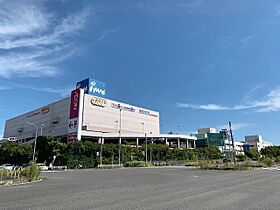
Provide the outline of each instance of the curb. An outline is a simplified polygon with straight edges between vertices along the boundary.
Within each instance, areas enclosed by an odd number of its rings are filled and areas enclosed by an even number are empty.
[[[35,183],[43,181],[43,180],[41,177],[40,179],[33,181],[29,182],[25,182],[14,184],[8,184],[0,185],[0,189],[2,187],[18,186],[28,184]]]

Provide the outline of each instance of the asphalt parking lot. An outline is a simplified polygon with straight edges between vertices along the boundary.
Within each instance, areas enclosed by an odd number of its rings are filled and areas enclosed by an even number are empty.
[[[130,168],[106,170],[79,170],[42,174],[46,179],[41,182],[17,186],[8,186],[0,187],[0,209],[263,209],[280,209],[280,171],[276,170],[265,170],[261,169],[252,171],[210,171],[180,167],[174,168]]]

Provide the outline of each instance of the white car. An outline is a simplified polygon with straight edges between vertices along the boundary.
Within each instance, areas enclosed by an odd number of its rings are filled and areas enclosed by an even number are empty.
[[[4,164],[0,166],[0,169],[8,170],[12,170],[16,167],[14,165],[10,164]]]

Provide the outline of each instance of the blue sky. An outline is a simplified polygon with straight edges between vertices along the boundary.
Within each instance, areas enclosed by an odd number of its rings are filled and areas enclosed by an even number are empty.
[[[161,113],[161,132],[178,131],[184,133],[194,132],[199,127],[210,127],[224,128],[229,120],[232,121],[236,140],[242,140],[245,134],[261,134],[264,138],[276,144],[280,143],[279,135],[280,105],[280,37],[280,2],[276,0],[148,0],[137,1],[123,0],[86,0],[82,1],[66,0],[19,1],[7,0],[0,0],[0,137],[3,130],[5,120],[67,96],[77,81],[89,77],[104,81],[107,85],[107,97],[113,99],[156,110]]]

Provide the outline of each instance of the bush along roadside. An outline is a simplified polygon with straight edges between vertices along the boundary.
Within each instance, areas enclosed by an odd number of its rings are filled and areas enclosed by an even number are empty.
[[[11,184],[22,183],[34,181],[39,179],[40,173],[40,169],[35,162],[31,162],[28,167],[21,169],[20,168],[16,170],[0,170],[0,185]]]
[[[200,164],[205,165],[221,165],[227,168],[234,167],[229,163],[227,164],[223,163],[223,155],[217,147],[206,147],[193,149],[183,148],[171,148],[164,144],[147,144],[147,152],[145,144],[135,147],[131,147],[131,145],[101,144],[95,143],[91,141],[78,141],[67,143],[65,140],[48,136],[39,136],[37,140],[36,154],[37,162],[48,165],[51,163],[55,166],[66,166],[71,169],[82,168],[97,168],[101,163],[101,159],[103,166],[108,165],[114,166],[119,164],[119,156],[120,158],[120,163],[128,167],[143,167],[145,162],[151,163],[156,166],[171,165],[175,165],[196,166]],[[280,147],[269,147],[261,150],[261,155],[256,149],[252,149],[243,155],[237,155],[236,159],[239,167],[246,167],[247,161],[251,167],[269,167],[275,164],[280,164]],[[7,163],[21,166],[24,163],[28,163],[32,157],[32,145],[26,145],[6,142],[0,146],[0,165]],[[30,177],[29,180],[36,179],[33,172],[27,171],[30,169],[26,169],[21,173],[26,177]],[[55,162],[53,157],[56,157]]]
[[[32,182],[30,181],[34,181],[38,179],[40,174],[40,169],[35,162],[31,162],[28,167],[24,168],[25,169],[20,170],[20,175],[19,173],[20,180],[27,181]]]
[[[216,161],[199,161],[197,167],[201,169],[212,170],[247,170],[252,169],[252,166],[251,166],[249,161],[240,162],[235,164],[229,163],[219,163]]]

